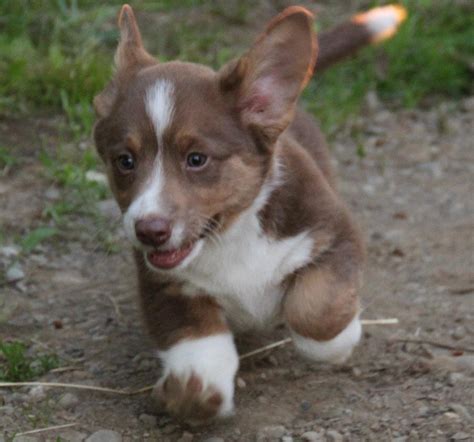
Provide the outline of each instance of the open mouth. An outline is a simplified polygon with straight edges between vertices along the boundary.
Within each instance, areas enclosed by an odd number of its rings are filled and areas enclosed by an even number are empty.
[[[150,264],[155,267],[161,269],[171,269],[177,266],[184,261],[185,258],[190,254],[194,247],[195,241],[177,249],[165,250],[155,250],[147,253],[147,259]]]

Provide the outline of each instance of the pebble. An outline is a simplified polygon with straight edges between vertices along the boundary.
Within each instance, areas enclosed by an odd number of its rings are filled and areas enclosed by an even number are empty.
[[[49,200],[58,200],[61,196],[59,189],[55,187],[51,187],[47,189],[44,194],[44,197]]]
[[[449,373],[448,378],[448,384],[451,386],[453,386],[462,381],[466,378],[465,377],[462,373],[453,372],[455,373]]]
[[[241,389],[245,388],[246,387],[246,383],[245,380],[240,377],[238,377],[237,380],[237,387]]]
[[[103,173],[98,172],[94,170],[88,170],[85,175],[86,180],[91,182],[95,182],[101,184],[107,185],[107,178],[105,174]]]
[[[324,439],[324,434],[323,432],[309,431],[302,434],[301,437],[303,441],[312,442],[322,442],[326,439]]]
[[[104,430],[100,430],[94,433],[87,438],[85,442],[120,442],[123,440],[122,439],[121,435],[117,432],[111,430],[107,430],[105,428]]]
[[[474,375],[474,355],[465,355],[455,358],[456,364],[459,370],[468,373],[472,375]]]
[[[460,404],[456,404],[454,403],[449,405],[449,408],[468,421],[472,421],[473,419],[472,415],[470,413],[466,407]]]
[[[281,442],[293,442],[294,440],[292,436],[284,436],[281,438]]]
[[[150,428],[155,428],[157,425],[157,420],[155,416],[147,414],[141,414],[138,419],[139,419],[139,421],[143,423],[145,427]]]
[[[343,442],[343,436],[338,432],[334,430],[330,430],[326,431],[326,436],[329,442]]]
[[[45,390],[43,386],[39,385],[32,388],[30,390],[28,394],[31,400],[35,402],[41,401],[41,400],[45,399],[46,395],[46,394]]]
[[[5,276],[6,276],[6,282],[11,283],[13,283],[21,280],[25,278],[25,274],[21,267],[17,264],[8,269]]]
[[[285,435],[286,431],[287,431],[285,427],[281,425],[277,425],[275,426],[268,426],[263,428],[258,431],[257,436],[257,441],[262,441],[279,439]]]
[[[451,335],[453,339],[459,340],[463,339],[466,335],[466,331],[465,327],[461,326],[459,326],[451,332]]]
[[[60,398],[58,402],[58,404],[61,408],[68,409],[74,408],[79,402],[79,400],[77,396],[71,393],[64,393]]]
[[[13,258],[18,256],[20,252],[20,250],[18,247],[12,246],[2,246],[4,247],[0,247],[0,255],[1,255],[7,258]]]
[[[463,432],[458,432],[451,436],[451,440],[466,440],[470,439],[471,435],[467,433]]]

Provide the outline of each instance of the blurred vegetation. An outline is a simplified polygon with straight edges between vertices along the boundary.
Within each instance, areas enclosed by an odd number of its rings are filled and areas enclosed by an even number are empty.
[[[111,75],[113,53],[118,35],[114,21],[122,1],[62,0],[7,0],[0,3],[0,113],[25,112],[44,108],[63,110],[75,135],[89,133],[93,120],[90,103],[93,97],[103,86]],[[474,3],[467,1],[439,0],[401,0],[409,12],[409,17],[396,37],[380,46],[364,51],[355,59],[342,63],[312,81],[304,96],[310,110],[317,114],[326,130],[333,131],[351,114],[358,113],[367,91],[375,89],[384,101],[401,106],[417,106],[429,97],[457,97],[472,92],[472,68],[474,49]],[[169,0],[153,1],[137,0],[132,3],[137,11],[155,14],[161,19],[172,13],[177,15],[170,23],[160,20],[159,33],[144,25],[144,36],[153,42],[151,50],[160,50],[161,59],[177,58],[217,65],[238,54],[252,38],[244,27],[253,19],[253,1],[234,2],[185,0],[173,1]],[[229,26],[242,27],[241,40],[228,35]],[[362,9],[387,2],[359,2]],[[338,19],[323,17],[328,25]],[[204,27],[202,14],[209,16]],[[139,21],[144,21],[144,14],[139,16]]]

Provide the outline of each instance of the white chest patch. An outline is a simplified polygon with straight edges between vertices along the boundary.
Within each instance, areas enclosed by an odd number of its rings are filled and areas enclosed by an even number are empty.
[[[269,325],[279,317],[283,292],[282,282],[286,276],[308,263],[311,257],[314,242],[309,232],[303,232],[295,236],[279,240],[270,237],[262,231],[257,214],[270,192],[264,189],[263,193],[249,209],[241,214],[238,220],[216,242],[207,240],[201,247],[199,254],[185,268],[180,270],[177,276],[186,282],[185,293],[192,296],[204,292],[215,297],[225,310],[228,319],[233,328],[240,330],[263,327]]]

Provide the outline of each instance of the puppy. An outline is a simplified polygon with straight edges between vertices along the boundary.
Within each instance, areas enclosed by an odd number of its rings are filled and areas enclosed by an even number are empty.
[[[314,120],[297,107],[298,97],[312,75],[315,64],[320,70],[365,44],[390,36],[403,18],[403,9],[391,6],[370,11],[321,36],[319,56],[311,13],[301,7],[290,7],[273,19],[248,52],[216,72],[205,66],[177,61],[160,63],[145,51],[132,9],[125,4],[118,19],[121,35],[115,59],[117,69],[111,83],[93,100],[98,118],[94,131],[97,149],[105,164],[111,189],[124,215],[125,232],[133,243],[144,319],[164,369],[154,391],[170,413],[188,421],[201,421],[228,415],[233,412],[234,380],[239,364],[233,333],[267,327],[284,321],[298,351],[313,361],[345,362],[361,337],[358,292],[365,251],[357,229],[336,189],[325,142]]]

